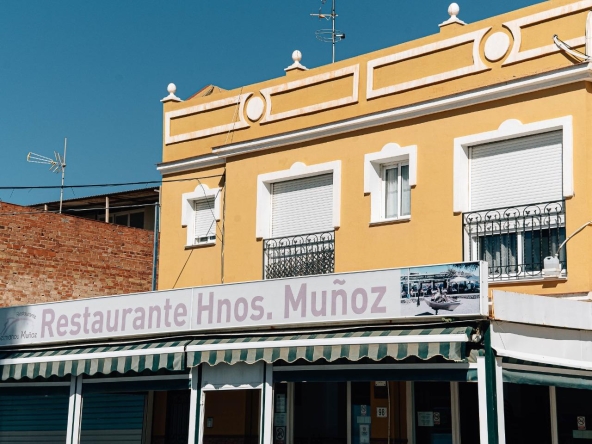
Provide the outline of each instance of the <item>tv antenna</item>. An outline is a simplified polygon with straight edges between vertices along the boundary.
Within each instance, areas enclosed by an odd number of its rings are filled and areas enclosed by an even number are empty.
[[[64,143],[64,150],[63,157],[56,151],[54,151],[54,159],[31,152],[28,153],[27,157],[27,161],[31,163],[36,163],[50,165],[49,171],[56,173],[61,173],[60,202],[59,209],[59,213],[62,213],[62,209],[63,195],[65,174],[66,162],[67,138],[65,138]]]
[[[332,7],[330,15],[322,12],[322,5],[317,14],[310,14],[311,16],[318,17],[320,21],[321,19],[332,20],[332,29],[320,29],[315,32],[315,35],[318,40],[322,42],[328,42],[332,43],[332,63],[335,63],[335,44],[340,41],[345,39],[345,33],[336,29],[336,17],[338,16],[336,13],[336,0],[332,0]],[[323,6],[328,0],[321,0]]]

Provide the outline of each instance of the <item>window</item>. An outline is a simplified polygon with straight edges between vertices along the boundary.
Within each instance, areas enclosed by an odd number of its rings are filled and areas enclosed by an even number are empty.
[[[144,210],[140,211],[128,212],[121,213],[121,212],[109,214],[109,223],[131,227],[144,229]],[[101,221],[105,220],[105,215],[98,215],[97,219]]]
[[[218,222],[220,219],[220,188],[209,189],[206,185],[198,185],[194,192],[182,194],[182,226],[187,227],[187,236],[186,247],[211,245],[215,244]]]
[[[417,179],[417,146],[402,147],[393,143],[389,143],[379,152],[365,154],[364,173],[364,194],[370,194],[371,206],[370,224],[378,224],[401,220],[409,220],[411,213],[411,189],[416,185]]]
[[[340,205],[341,161],[335,161],[309,166],[297,162],[288,170],[258,175],[257,218],[256,233],[258,238],[263,238],[263,278],[267,279],[333,273],[335,264],[335,241],[334,230],[340,224]]]
[[[474,146],[469,149],[469,202],[471,211],[463,215],[467,260],[483,260],[489,263],[489,280],[519,279],[541,277],[545,257],[555,254],[559,246],[565,239],[565,216],[563,196],[563,160],[562,131],[552,131]],[[562,269],[566,268],[565,250],[561,250]]]
[[[398,163],[385,166],[383,169],[384,220],[410,216],[411,200],[411,193],[409,181],[409,164]]]
[[[208,199],[195,200],[193,203],[194,205],[194,222],[193,229],[194,227],[193,245],[205,244],[215,242],[216,238],[216,220],[214,216],[214,210],[215,200],[212,198]]]

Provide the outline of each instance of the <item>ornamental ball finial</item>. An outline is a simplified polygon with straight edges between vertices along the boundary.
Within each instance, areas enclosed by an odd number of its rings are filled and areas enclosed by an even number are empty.
[[[448,12],[451,17],[455,17],[459,14],[460,10],[460,8],[458,4],[456,3],[451,3],[448,9]]]
[[[176,85],[173,83],[169,83],[169,85],[167,87],[167,91],[171,94],[175,94],[176,90]]]
[[[292,58],[294,62],[300,62],[302,58],[302,54],[301,51],[297,50],[294,50],[292,54]]]

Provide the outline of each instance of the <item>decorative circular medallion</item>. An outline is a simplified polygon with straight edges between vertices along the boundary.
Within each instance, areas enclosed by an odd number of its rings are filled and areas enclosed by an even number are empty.
[[[484,50],[485,56],[490,62],[494,62],[498,61],[503,58],[508,51],[510,44],[510,39],[508,35],[502,32],[496,32],[490,36],[487,40],[485,44]]]
[[[264,108],[264,103],[261,98],[256,96],[250,99],[247,104],[246,111],[248,118],[252,121],[256,121],[261,118]]]

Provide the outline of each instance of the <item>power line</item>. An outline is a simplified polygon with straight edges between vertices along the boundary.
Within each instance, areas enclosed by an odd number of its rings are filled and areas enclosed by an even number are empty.
[[[222,174],[215,174],[215,175],[196,177],[192,178],[164,180],[144,181],[135,182],[117,183],[95,184],[69,185],[65,188],[82,188],[105,187],[112,187],[136,185],[151,185],[164,183],[183,182],[218,177],[224,176]],[[62,187],[59,185],[53,185],[49,186],[0,186],[0,190],[22,190],[45,189],[58,189]]]

